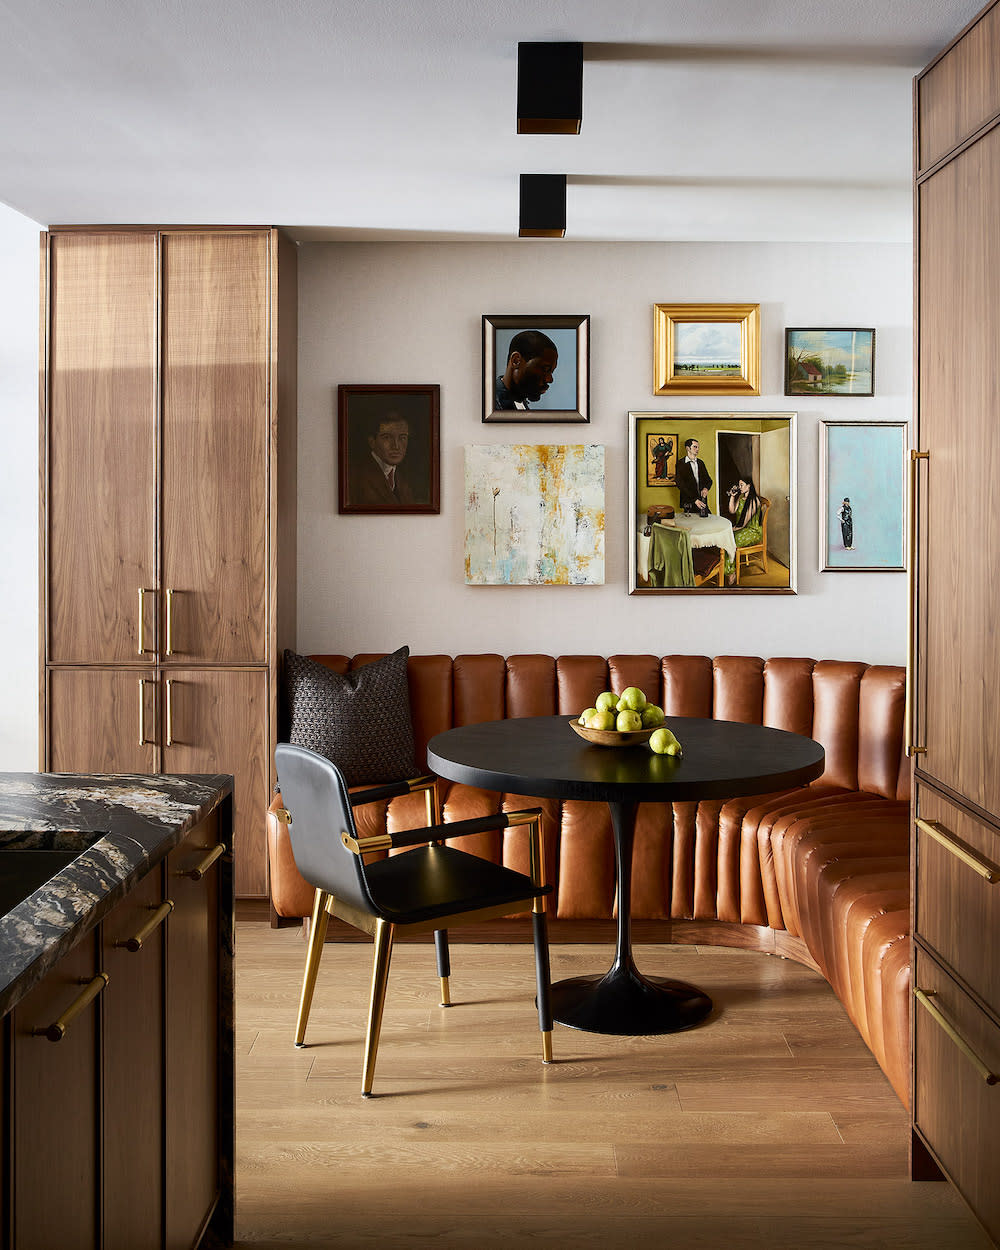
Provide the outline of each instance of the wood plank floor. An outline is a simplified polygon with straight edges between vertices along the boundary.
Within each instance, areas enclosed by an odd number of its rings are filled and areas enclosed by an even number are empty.
[[[636,960],[644,972],[690,980],[710,993],[717,1007],[705,1027],[668,1037],[614,1038],[555,1027],[555,1065],[543,1067],[533,1003],[533,959],[530,945],[454,945],[452,955],[452,1009],[439,1008],[432,946],[402,945],[395,952],[372,1100],[359,1095],[364,1017],[370,976],[370,947],[354,944],[327,944],[304,1051],[291,1043],[305,948],[299,932],[242,920],[237,927],[237,1246],[392,1250],[429,1244],[444,1250],[506,1250],[518,1243],[547,1247],[635,1247],[648,1243],[676,1250],[818,1250],[829,1247],[902,1250],[988,1250],[990,1243],[949,1185],[907,1180],[908,1116],[822,977],[797,964],[761,954],[708,947],[639,947]],[[566,945],[552,948],[553,979],[605,970],[610,958],[606,947]]]

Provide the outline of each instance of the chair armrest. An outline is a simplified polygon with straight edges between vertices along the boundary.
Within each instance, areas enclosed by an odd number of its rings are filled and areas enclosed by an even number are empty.
[[[489,816],[447,823],[436,824],[420,829],[400,831],[363,838],[353,838],[345,832],[340,839],[346,847],[356,854],[410,847],[429,842],[455,838],[540,821],[541,808],[513,812],[501,812]]]
[[[358,806],[384,799],[390,799],[421,790],[427,790],[435,785],[436,777],[429,775],[425,775],[417,778],[390,783],[350,793],[349,798],[352,808]]]

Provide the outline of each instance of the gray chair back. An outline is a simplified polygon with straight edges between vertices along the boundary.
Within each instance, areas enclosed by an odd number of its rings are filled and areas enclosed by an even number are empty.
[[[365,912],[378,914],[367,886],[362,859],[342,844],[342,832],[357,837],[348,791],[341,771],[328,759],[308,749],[280,742],[275,748],[275,763],[283,804],[292,817],[288,829],[297,870],[311,885]]]

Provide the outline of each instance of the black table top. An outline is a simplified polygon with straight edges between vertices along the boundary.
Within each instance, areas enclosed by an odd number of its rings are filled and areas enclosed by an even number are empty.
[[[722,799],[777,791],[808,783],[824,772],[824,747],[810,738],[773,728],[711,719],[668,717],[666,723],[684,747],[681,758],[655,754],[645,745],[605,748],[586,742],[573,731],[566,716],[497,720],[448,730],[432,738],[428,746],[428,768],[447,779],[486,789],[532,796],[614,802]]]

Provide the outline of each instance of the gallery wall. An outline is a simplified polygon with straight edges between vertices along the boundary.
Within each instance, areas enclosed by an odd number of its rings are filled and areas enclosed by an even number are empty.
[[[796,655],[901,664],[905,659],[906,578],[902,573],[820,573],[818,546],[819,437],[821,420],[909,420],[911,413],[911,248],[907,245],[612,244],[529,241],[504,244],[310,244],[300,247],[299,464],[299,650],[350,653],[409,645],[413,653],[668,653]],[[797,594],[628,594],[628,412],[796,413]],[[468,586],[464,570],[464,446],[509,443],[599,443],[606,448],[606,568],[601,586]],[[361,383],[435,383],[441,386],[441,510],[439,515],[338,515],[336,413],[337,385]],[[482,424],[481,417],[482,314],[590,314],[591,418],[590,424]],[[652,395],[652,306],[656,303],[759,303],[761,308],[761,394],[757,397]],[[876,397],[784,396],[783,352],[785,326],[876,327]]]

